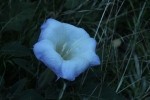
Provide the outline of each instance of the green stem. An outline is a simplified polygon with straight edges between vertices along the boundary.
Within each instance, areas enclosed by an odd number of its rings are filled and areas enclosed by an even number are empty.
[[[58,100],[61,100],[63,96],[65,90],[67,86],[66,82],[63,82],[63,87],[59,95],[59,96]]]

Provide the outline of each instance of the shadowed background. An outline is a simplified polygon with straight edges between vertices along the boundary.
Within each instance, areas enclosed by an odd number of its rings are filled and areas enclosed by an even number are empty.
[[[150,16],[149,12],[150,8],[150,1],[148,0],[143,1],[137,0],[0,0],[0,100],[53,100],[57,99],[61,96],[64,81],[67,82],[67,86],[61,97],[62,100],[149,100],[150,98],[150,35]],[[72,82],[60,79],[56,81],[56,77],[54,73],[49,70],[46,66],[35,58],[32,49],[37,40],[40,33],[40,25],[48,18],[52,18],[83,28],[88,32],[90,36],[95,38],[97,42],[97,49],[96,51],[101,60],[101,65],[89,69]]]

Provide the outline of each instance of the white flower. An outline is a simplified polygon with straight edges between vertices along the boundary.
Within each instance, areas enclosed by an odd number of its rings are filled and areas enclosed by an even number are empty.
[[[91,66],[94,66],[100,64],[100,62],[99,58],[96,54],[95,52],[96,42],[93,38],[91,38],[85,30],[81,28],[79,28],[69,24],[60,22],[53,19],[48,19],[41,27],[41,33],[38,41],[34,46],[33,50],[36,57],[41,61],[49,68],[59,77],[72,81],[80,74],[85,71],[85,70]]]

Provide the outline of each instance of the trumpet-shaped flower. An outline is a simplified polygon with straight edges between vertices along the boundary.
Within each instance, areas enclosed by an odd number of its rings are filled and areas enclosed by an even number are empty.
[[[88,35],[88,34],[84,29],[65,23],[63,23],[53,19],[48,19],[41,27],[41,34],[40,34],[38,42],[35,44],[33,49],[34,53],[38,60],[42,61],[42,62],[56,74],[59,79],[59,77],[72,81],[83,72],[88,68],[91,66],[94,66],[100,64],[100,62],[99,57],[95,54],[96,41]]]

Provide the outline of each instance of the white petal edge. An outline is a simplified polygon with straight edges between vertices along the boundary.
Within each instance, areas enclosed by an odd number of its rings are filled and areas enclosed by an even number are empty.
[[[96,41],[92,38],[82,38],[78,40],[77,40],[73,43],[72,44],[71,49],[74,55],[74,56],[78,56],[84,53],[89,52],[95,52],[96,45]]]
[[[88,33],[82,28],[76,27],[70,24],[65,23],[57,21],[57,20],[50,18],[51,19],[46,19],[48,20],[44,23],[43,24],[41,27],[41,33],[39,39],[39,41],[43,39],[48,39],[54,41],[54,42],[58,40],[62,40],[66,39],[70,42],[68,43],[71,43],[77,40],[77,39],[84,38],[88,38],[90,37]]]
[[[80,57],[72,59],[71,60],[63,61],[62,68],[62,78],[72,81],[74,81],[77,76],[79,76],[79,74],[83,73],[89,66],[89,64],[87,60],[81,57],[79,58]]]
[[[61,42],[61,40],[65,40],[66,36],[64,32],[64,28],[62,23],[56,20],[52,19],[48,19],[41,27],[41,32],[39,37],[39,41],[46,39],[51,40],[51,43],[52,41],[55,45],[57,42]]]
[[[63,22],[64,29],[66,34],[68,38],[69,43],[70,42],[73,42],[81,38],[89,38],[90,37],[88,33],[82,28],[77,27],[70,24],[64,23]]]
[[[79,40],[77,40],[74,44],[73,42],[71,49],[72,47],[72,53],[73,55],[71,56],[76,57],[81,56],[89,61],[90,66],[95,66],[100,64],[100,60],[98,56],[96,55],[95,51],[96,45],[96,41],[92,38],[83,38]]]
[[[80,56],[81,56],[88,60],[89,61],[89,65],[92,66],[100,65],[100,59],[99,58],[94,51],[90,52],[86,52],[81,54]]]
[[[52,43],[48,40],[43,40],[38,42],[34,45],[34,46],[33,50],[35,55],[37,58],[38,59],[41,61],[49,68],[54,72],[56,73],[59,78],[61,75],[61,68],[63,60],[60,55],[56,52],[54,47]]]
[[[39,38],[39,42],[34,45],[34,52],[37,58],[41,61],[54,72],[55,72],[58,77],[61,77],[65,79],[73,81],[78,75],[85,71],[88,67],[93,66],[100,64],[100,60],[98,56],[96,55],[95,50],[96,46],[96,42],[92,37],[91,39],[89,35],[84,29],[80,28],[79,28],[69,24],[60,22],[56,20],[49,18],[41,27],[41,33]],[[73,51],[72,54],[73,54],[73,58],[69,60],[63,60],[59,54],[55,51],[55,47],[57,43],[63,43],[64,41],[68,44]]]

